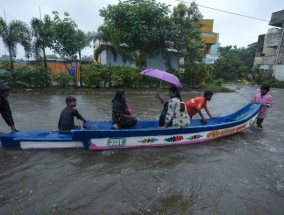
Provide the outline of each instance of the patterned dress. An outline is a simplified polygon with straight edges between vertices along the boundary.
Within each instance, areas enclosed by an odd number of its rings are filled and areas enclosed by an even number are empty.
[[[183,111],[181,111],[181,100],[175,97],[170,99],[168,105],[168,109],[165,122],[168,124],[172,121],[172,126],[177,128],[188,127],[190,123],[189,117],[187,111],[185,107]]]
[[[255,103],[261,103],[265,105],[268,107],[267,109],[263,106],[259,113],[257,117],[259,119],[263,119],[267,117],[268,115],[268,109],[269,108],[271,107],[272,107],[273,102],[272,101],[272,97],[271,95],[267,93],[266,95],[262,96],[261,93],[258,93],[253,97],[252,102]]]

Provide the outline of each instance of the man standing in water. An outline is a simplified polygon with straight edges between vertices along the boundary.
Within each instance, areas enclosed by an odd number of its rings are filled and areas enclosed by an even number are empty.
[[[12,131],[17,131],[15,127],[14,122],[12,115],[12,114],[7,97],[8,97],[10,92],[10,88],[7,84],[3,83],[0,82],[0,112],[2,116],[3,120],[4,119],[8,126],[10,126]]]

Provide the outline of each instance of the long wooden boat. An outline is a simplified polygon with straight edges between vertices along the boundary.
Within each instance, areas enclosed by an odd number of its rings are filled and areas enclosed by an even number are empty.
[[[11,132],[0,135],[0,139],[2,147],[19,147],[23,149],[41,149],[64,148],[79,148],[84,147],[90,150],[126,149],[128,148],[147,147],[157,147],[173,145],[191,144],[208,141],[230,135],[238,133],[247,129],[253,124],[262,106],[261,104],[256,104],[250,103],[239,110],[231,114],[225,116],[212,119],[208,119],[208,125],[203,125],[200,119],[193,119],[189,127],[185,128],[168,128],[164,129],[158,128],[158,121],[139,121],[134,128],[126,129],[112,129],[112,121],[89,121],[84,124],[84,129],[74,129],[68,134],[63,134],[46,130],[25,131],[17,132]]]

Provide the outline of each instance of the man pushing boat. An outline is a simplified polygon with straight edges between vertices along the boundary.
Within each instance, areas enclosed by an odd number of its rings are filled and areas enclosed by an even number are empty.
[[[17,131],[16,127],[15,129],[14,121],[12,115],[12,114],[7,97],[9,96],[10,90],[11,89],[7,84],[3,83],[0,82],[0,112],[2,116],[3,120],[4,119],[8,126],[10,126],[12,131]]]

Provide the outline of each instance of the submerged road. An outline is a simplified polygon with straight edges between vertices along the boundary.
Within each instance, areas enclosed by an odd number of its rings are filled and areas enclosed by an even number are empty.
[[[262,130],[252,127],[246,132],[201,144],[173,147],[137,149],[133,150],[117,150],[101,152],[89,152],[84,149],[68,150],[50,150],[42,151],[7,149],[0,149],[0,214],[38,214],[77,214],[168,214],[241,215],[265,214],[282,215],[284,210],[284,135],[283,131],[284,123],[283,111],[284,107],[284,89],[271,89],[271,93],[274,99],[274,106],[270,109],[268,118],[264,121]],[[57,124],[60,112],[65,106],[65,96],[29,95],[11,95],[9,99],[17,129],[22,130],[47,129],[57,129]],[[249,102],[250,98],[257,92],[258,87],[247,86],[234,93],[216,93],[208,105],[212,115],[219,116],[233,112]],[[111,116],[111,100],[114,95],[77,95],[77,109],[87,120],[109,120]],[[138,119],[158,119],[162,106],[155,98],[153,94],[128,94],[127,99]],[[184,100],[202,95],[200,92],[181,92]],[[8,131],[9,129],[1,118],[0,123],[1,130]],[[81,124],[80,120],[75,123]],[[165,93],[163,97],[168,98]]]

